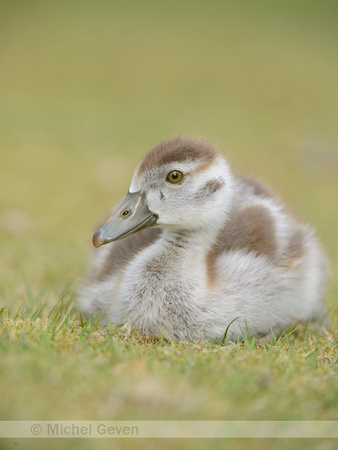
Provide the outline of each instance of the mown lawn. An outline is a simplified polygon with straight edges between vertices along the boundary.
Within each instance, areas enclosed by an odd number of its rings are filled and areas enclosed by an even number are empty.
[[[262,1],[137,1],[57,2],[37,0],[32,2],[2,1],[0,7],[0,276],[1,337],[0,342],[1,420],[16,420],[337,420],[338,242],[337,238],[338,156],[338,30],[336,25],[337,3],[333,1]],[[265,180],[288,203],[296,215],[314,226],[328,254],[332,270],[327,297],[330,325],[320,336],[303,326],[262,347],[248,338],[242,343],[224,346],[206,342],[171,344],[164,339],[149,339],[136,330],[97,326],[94,320],[82,319],[76,309],[76,287],[87,266],[93,230],[107,210],[127,192],[132,172],[142,155],[160,139],[180,134],[207,138],[219,146],[237,170]],[[0,448],[87,448],[98,447],[183,448],[273,448],[335,448],[330,440],[149,440],[136,441],[123,440],[30,440],[2,440]]]

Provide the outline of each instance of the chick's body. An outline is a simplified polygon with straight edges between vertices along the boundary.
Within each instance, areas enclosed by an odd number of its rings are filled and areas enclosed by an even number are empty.
[[[98,314],[104,312],[104,321],[117,324],[123,323],[127,314],[134,327],[141,327],[149,334],[160,334],[164,332],[173,340],[195,340],[200,338],[201,333],[211,340],[222,337],[229,323],[235,319],[228,332],[228,338],[240,338],[249,331],[252,336],[261,337],[273,332],[277,333],[299,321],[320,320],[324,314],[323,299],[326,281],[326,259],[311,229],[295,220],[274,195],[262,184],[252,179],[234,175],[226,161],[214,147],[207,143],[185,138],[175,138],[158,145],[147,154],[137,167],[126,199],[111,218],[94,237],[95,246],[113,242],[96,250],[90,274],[82,287],[79,302],[83,311]]]

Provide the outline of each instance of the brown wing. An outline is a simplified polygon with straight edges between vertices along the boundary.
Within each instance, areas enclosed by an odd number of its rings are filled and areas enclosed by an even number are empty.
[[[264,254],[272,258],[276,257],[277,247],[277,242],[275,232],[275,226],[273,218],[267,208],[261,205],[249,205],[241,209],[235,207],[226,225],[219,235],[216,242],[207,256],[208,278],[211,284],[215,279],[216,275],[215,268],[215,263],[218,257],[224,252],[236,250],[243,250],[247,252],[254,252],[257,254]]]
[[[260,182],[246,177],[239,177],[239,197],[225,226],[218,235],[217,240],[207,256],[208,279],[211,284],[216,280],[216,268],[215,263],[217,259],[223,252],[240,250],[266,256],[277,265],[286,268],[291,268],[295,263],[301,259],[304,254],[306,236],[308,235],[309,231],[307,227],[294,221],[290,215],[289,220],[290,227],[288,235],[282,240],[278,239],[275,221],[274,217],[266,206],[255,203],[243,204],[243,199],[249,196],[275,198],[274,194]]]

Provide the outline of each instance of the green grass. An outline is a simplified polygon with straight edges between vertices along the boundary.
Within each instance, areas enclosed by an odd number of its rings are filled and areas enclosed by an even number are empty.
[[[337,406],[338,252],[337,228],[338,164],[338,60],[337,2],[333,1],[199,1],[60,1],[36,0],[29,3],[17,0],[0,3],[0,253],[0,298],[1,316],[0,365],[2,393],[0,407],[0,419],[63,419],[104,420],[125,419],[286,420],[337,419]],[[260,178],[278,192],[299,218],[313,225],[329,256],[332,271],[327,297],[330,326],[321,336],[302,326],[263,346],[250,338],[228,347],[204,342],[173,345],[163,337],[150,339],[137,332],[112,326],[99,328],[95,319],[81,318],[75,307],[77,282],[86,269],[91,247],[91,236],[105,212],[127,192],[132,172],[142,155],[161,139],[178,134],[206,137],[220,147],[237,170]],[[165,448],[224,447],[224,441],[170,440],[160,443]],[[330,440],[280,441],[279,448],[333,448]],[[268,440],[244,441],[228,440],[230,447],[270,448],[277,442]],[[17,441],[3,441],[5,448],[46,448],[43,440]],[[69,447],[91,448],[93,441],[62,441]],[[156,448],[156,441],[146,440],[138,443],[145,448]],[[101,446],[111,447],[112,441],[100,441]],[[131,442],[123,441],[115,444],[128,447]],[[50,440],[47,445],[57,448],[57,442]]]
[[[141,331],[119,326],[99,327],[95,318],[84,320],[72,311],[73,303],[61,305],[42,314],[41,309],[17,311],[6,307],[1,313],[1,354],[2,404],[6,411],[6,419],[89,420],[174,420],[184,419],[195,420],[335,420],[338,397],[336,387],[337,335],[327,332],[323,336],[303,325],[296,330],[289,330],[283,335],[260,347],[254,339],[247,338],[242,342],[224,346],[204,341],[172,344],[162,336],[144,336]]]
[[[243,342],[226,346],[213,344],[206,341],[172,344],[162,336],[144,336],[140,330],[130,330],[126,327],[116,326],[99,327],[94,319],[82,320],[73,313],[71,304],[68,309],[62,308],[47,313],[41,318],[39,313],[3,311],[1,332],[2,372],[11,370],[14,377],[9,383],[16,383],[15,394],[10,390],[10,386],[4,385],[2,401],[6,402],[8,417],[26,419],[31,417],[32,400],[26,393],[33,388],[35,413],[39,417],[70,420],[75,417],[87,420],[113,417],[117,419],[182,419],[186,418],[216,420],[228,419],[239,420],[261,419],[292,420],[303,419],[305,405],[307,420],[334,420],[337,399],[335,371],[337,338],[333,333],[321,336],[305,327],[295,331],[291,330],[284,335],[263,346],[259,346],[254,339],[246,338]],[[79,411],[78,395],[83,405],[91,405],[88,410]],[[33,386],[39,376],[39,391]],[[43,400],[48,390],[48,404]],[[24,373],[26,383],[19,382]],[[176,396],[169,387],[172,382]],[[18,400],[23,400],[13,403],[13,395]]]

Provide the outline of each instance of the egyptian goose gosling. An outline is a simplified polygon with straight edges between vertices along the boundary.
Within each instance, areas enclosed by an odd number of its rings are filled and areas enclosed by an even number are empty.
[[[316,321],[323,317],[325,311],[322,303],[326,282],[326,258],[310,228],[296,221],[273,194],[261,183],[250,178],[234,175],[226,161],[216,149],[208,143],[180,137],[161,142],[143,158],[136,169],[127,196],[111,217],[93,237],[95,247],[112,243],[95,251],[91,273],[82,287],[79,300],[82,311],[92,314],[104,314],[103,323],[123,324],[128,316],[133,327],[142,327],[147,334],[165,334],[173,340],[199,340],[201,335],[210,340],[221,339],[231,321],[227,337],[233,339],[241,338],[248,333],[257,337],[268,336],[271,331],[277,333],[299,321]]]

